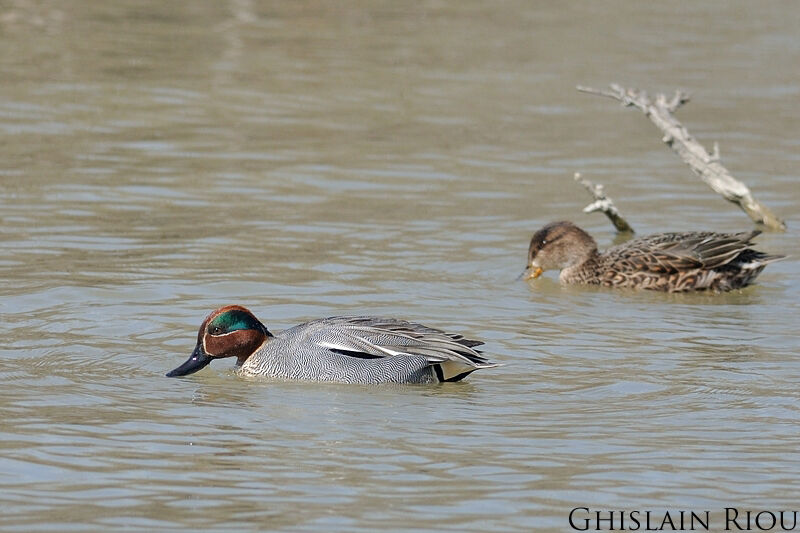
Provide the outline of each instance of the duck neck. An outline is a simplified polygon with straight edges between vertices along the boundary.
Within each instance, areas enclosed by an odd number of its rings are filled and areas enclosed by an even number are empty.
[[[601,257],[595,245],[591,250],[582,260],[575,261],[574,263],[562,269],[559,278],[562,283],[570,283],[584,280],[586,276],[584,275],[586,272],[590,272],[599,265]]]
[[[262,349],[273,337],[268,331],[268,334],[263,338],[263,342],[256,347],[248,353],[241,353],[237,355],[237,361],[236,366],[241,366],[254,354]]]

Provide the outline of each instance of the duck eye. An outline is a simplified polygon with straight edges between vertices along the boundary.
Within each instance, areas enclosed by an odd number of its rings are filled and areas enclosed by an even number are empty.
[[[219,326],[211,326],[209,329],[209,333],[213,335],[218,335],[222,333],[222,328]]]

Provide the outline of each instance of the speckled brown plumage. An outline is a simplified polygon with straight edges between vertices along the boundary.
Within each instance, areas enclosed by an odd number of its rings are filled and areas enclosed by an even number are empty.
[[[537,232],[531,240],[528,257],[527,278],[535,278],[547,269],[561,269],[559,278],[562,283],[580,283],[675,292],[698,290],[725,291],[745,287],[753,281],[768,263],[785,257],[778,255],[769,255],[751,248],[753,238],[759,234],[758,230],[738,233],[688,232],[655,234],[629,241],[600,253],[593,238],[570,221],[550,223]]]

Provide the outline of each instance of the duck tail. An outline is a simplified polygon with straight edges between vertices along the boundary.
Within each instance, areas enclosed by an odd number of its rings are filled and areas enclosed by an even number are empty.
[[[738,266],[743,270],[758,270],[759,272],[767,265],[787,258],[789,256],[776,254],[768,254],[760,252],[751,249],[752,253],[745,257],[741,257],[742,261]]]
[[[497,363],[493,363],[485,359],[479,363],[477,362],[472,365],[468,366],[461,362],[450,360],[433,365],[433,367],[439,382],[456,382],[460,381],[476,370],[484,368],[491,368],[501,366]]]

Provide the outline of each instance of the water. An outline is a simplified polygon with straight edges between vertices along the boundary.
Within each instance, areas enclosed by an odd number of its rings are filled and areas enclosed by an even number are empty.
[[[660,135],[640,113],[574,90],[574,85],[615,82],[657,90],[688,89],[695,98],[678,115],[705,146],[720,142],[724,164],[788,223],[788,231],[759,237],[764,251],[797,255],[797,129],[800,8],[793,2],[657,5],[633,3],[563,4],[449,2],[255,3],[242,0],[209,5],[154,2],[7,2],[0,7],[0,273],[0,309],[6,332],[0,351],[0,529],[7,531],[184,531],[567,530],[570,508],[711,511],[712,526],[722,529],[724,508],[792,510],[800,484],[797,338],[800,284],[795,257],[769,266],[753,288],[725,295],[668,295],[558,286],[553,273],[529,285],[518,280],[531,234],[547,221],[570,218],[588,229],[606,247],[615,239],[604,217],[579,212],[591,200],[571,178],[575,171],[602,183],[640,234],[665,230],[745,230],[748,218],[711,192],[660,141]],[[249,381],[234,376],[225,360],[183,380],[162,377],[186,358],[205,314],[228,302],[249,306],[273,331],[332,314],[371,313],[410,318],[486,341],[486,353],[505,366],[475,373],[464,383],[432,387],[370,387]]]

